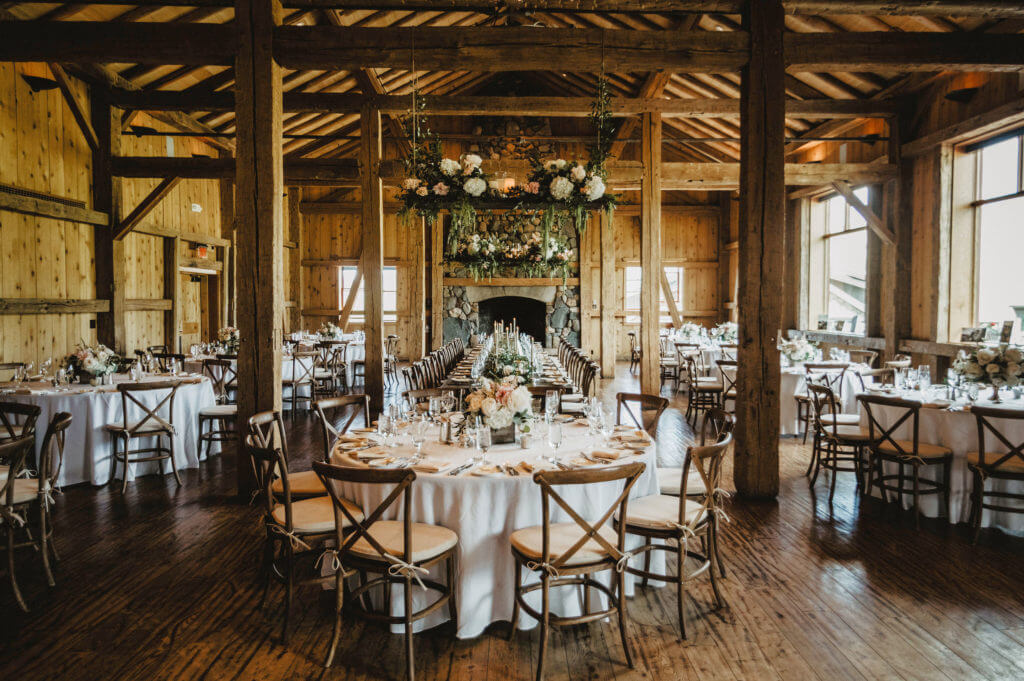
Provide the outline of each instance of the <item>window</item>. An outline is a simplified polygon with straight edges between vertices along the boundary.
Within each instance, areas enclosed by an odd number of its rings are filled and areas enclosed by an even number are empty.
[[[823,237],[825,247],[827,294],[825,320],[828,330],[864,334],[867,252],[867,233],[866,219],[841,196],[833,196],[825,201],[824,211],[825,227]],[[868,187],[860,187],[853,192],[859,200],[868,205],[870,196]]]
[[[397,268],[393,266],[385,266],[382,273],[383,317],[385,322],[395,322],[397,318]],[[339,310],[343,308],[351,290],[358,268],[354,266],[344,266],[339,268]],[[364,288],[360,278],[360,284],[355,296],[352,308],[352,321],[360,322],[364,321]]]
[[[624,311],[639,313],[641,309],[641,290],[642,268],[638,266],[626,266],[624,276]],[[684,267],[664,267],[669,286],[678,311],[682,314],[682,303]],[[659,282],[661,323],[666,324],[672,322],[667,301]],[[639,323],[639,317],[635,315],[627,315],[626,323]]]
[[[976,157],[975,228],[976,232],[975,293],[974,324],[996,323],[1000,328],[1003,321],[1014,320],[1024,314],[1024,289],[1020,276],[1020,255],[1024,248],[1024,175],[1021,168],[1024,161],[1024,132],[1018,131],[1013,135],[979,146],[975,152]]]

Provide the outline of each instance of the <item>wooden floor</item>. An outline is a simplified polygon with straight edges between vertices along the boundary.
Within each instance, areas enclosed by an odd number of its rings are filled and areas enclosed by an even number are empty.
[[[803,474],[809,452],[792,439],[783,441],[782,491],[776,504],[731,500],[724,542],[729,573],[723,584],[728,608],[712,611],[710,588],[703,582],[693,586],[688,605],[690,639],[679,641],[671,591],[646,588],[630,601],[631,635],[636,650],[637,670],[626,669],[614,624],[596,623],[553,635],[547,679],[940,679],[1024,679],[1024,542],[988,531],[975,548],[962,529],[927,523],[915,531],[911,518],[873,502],[858,502],[850,478],[841,474],[834,505],[827,505],[827,479],[811,491]],[[18,612],[5,579],[0,582],[0,679],[401,679],[404,672],[402,638],[354,620],[343,640],[336,669],[321,667],[330,632],[329,597],[315,588],[298,591],[289,646],[278,643],[279,599],[264,612],[257,611],[256,565],[261,536],[257,511],[233,496],[234,464],[226,455],[186,473],[180,490],[171,479],[141,478],[122,496],[112,488],[74,487],[59,497],[55,516],[62,562],[56,588],[47,590],[34,555],[19,555],[19,573],[32,613]],[[532,679],[538,634],[522,632],[509,644],[506,624],[496,624],[476,640],[457,641],[447,625],[416,637],[418,679],[478,680]],[[304,468],[318,445],[310,419],[301,416],[292,423],[292,455]],[[676,411],[667,412],[660,435],[664,446],[682,446],[690,435]],[[603,386],[604,391],[636,388],[622,368],[623,377]]]

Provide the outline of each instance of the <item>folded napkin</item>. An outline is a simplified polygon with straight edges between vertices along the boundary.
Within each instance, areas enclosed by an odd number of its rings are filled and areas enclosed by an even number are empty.
[[[430,474],[435,474],[447,469],[450,465],[450,461],[434,460],[424,460],[412,466],[413,471]]]
[[[618,433],[626,431],[634,430],[631,426],[625,425],[617,425],[614,427],[614,431]]]
[[[612,450],[593,450],[590,455],[594,458],[602,460],[611,461],[616,460],[625,454]]]
[[[569,465],[575,467],[585,467],[597,465],[597,462],[587,459],[580,457],[576,457],[572,459],[568,462]]]
[[[476,466],[471,469],[469,473],[475,476],[487,477],[489,476],[504,475],[504,471],[496,465],[484,463]]]
[[[349,452],[350,457],[360,459],[378,459],[388,457],[388,453],[387,448],[376,446],[362,450],[357,450]]]
[[[368,443],[367,438],[363,435],[358,435],[346,433],[339,436],[338,441],[344,443]],[[376,431],[370,430],[366,432],[374,432]]]
[[[366,434],[372,433],[376,433],[376,429],[372,428],[363,427],[361,428],[355,428],[351,430],[351,433]],[[342,437],[347,437],[343,435]]]
[[[534,466],[528,462],[524,461],[521,461],[514,467],[522,473],[527,474],[531,474],[534,470]]]

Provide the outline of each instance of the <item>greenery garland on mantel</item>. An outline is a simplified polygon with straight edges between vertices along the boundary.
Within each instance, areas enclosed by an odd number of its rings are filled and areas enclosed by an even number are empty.
[[[500,267],[508,267],[534,277],[544,270],[559,270],[566,277],[565,245],[552,240],[552,230],[572,217],[578,236],[584,235],[592,211],[603,209],[611,222],[618,197],[606,191],[607,171],[605,165],[610,153],[612,138],[609,87],[603,78],[598,81],[597,95],[589,118],[596,131],[595,141],[588,145],[590,161],[542,160],[534,153],[530,159],[531,170],[524,185],[505,189],[497,186],[481,168],[482,159],[474,154],[465,154],[458,160],[443,157],[440,141],[425,126],[423,109],[418,108],[412,113],[413,152],[406,164],[407,177],[398,196],[402,204],[400,216],[419,215],[432,225],[444,210],[452,216],[446,244],[447,260],[467,266],[477,279],[482,274],[491,274]],[[477,213],[509,210],[523,218],[516,231],[522,231],[539,212],[544,226],[538,242],[549,246],[541,249],[542,261],[536,261],[534,253],[484,258],[467,252],[477,230]]]

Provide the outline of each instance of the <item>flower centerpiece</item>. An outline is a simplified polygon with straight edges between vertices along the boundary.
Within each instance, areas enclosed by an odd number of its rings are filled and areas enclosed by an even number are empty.
[[[520,384],[517,377],[511,376],[498,382],[487,378],[482,379],[480,387],[466,397],[467,408],[465,412],[467,419],[479,416],[485,425],[492,429],[492,443],[504,443],[513,442],[515,438],[515,425],[529,422],[532,418],[532,397],[528,389]]]
[[[532,378],[533,372],[533,366],[529,358],[509,349],[492,351],[486,358],[482,374],[486,377],[493,380],[515,382],[516,384],[529,382]]]
[[[710,331],[710,336],[715,340],[721,343],[735,343],[738,339],[738,325],[734,322],[729,321],[719,324]]]
[[[457,234],[475,224],[476,214],[474,200],[482,200],[495,193],[490,188],[488,177],[481,168],[482,160],[477,154],[465,154],[458,160],[442,157],[440,141],[434,140],[419,146],[416,155],[407,162],[407,176],[397,197],[403,204],[400,215],[418,214],[432,224],[443,209],[448,209],[452,216],[452,231]]]
[[[692,322],[684,322],[679,329],[680,336],[687,341],[693,341],[699,339],[702,326]]]
[[[817,345],[803,337],[784,340],[779,343],[778,348],[783,356],[789,361],[791,365],[797,365],[814,360],[817,350]]]
[[[116,372],[121,364],[121,360],[114,351],[104,345],[100,344],[94,347],[79,344],[74,352],[66,358],[66,365],[83,379],[86,375],[91,376],[90,382],[94,385],[98,385],[104,382],[106,377]]]
[[[341,340],[343,335],[342,329],[333,323],[328,321],[323,323],[318,329],[316,334],[321,338],[327,340]]]
[[[999,401],[998,390],[1002,387],[1013,387],[1024,383],[1024,352],[1020,347],[1005,344],[994,346],[982,346],[970,351],[961,351],[953,364],[954,371],[968,381],[993,386],[992,401]]]
[[[237,327],[227,326],[218,330],[217,337],[226,354],[238,354],[240,336]]]

